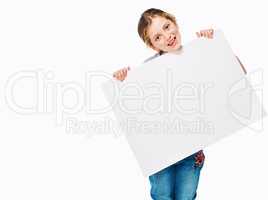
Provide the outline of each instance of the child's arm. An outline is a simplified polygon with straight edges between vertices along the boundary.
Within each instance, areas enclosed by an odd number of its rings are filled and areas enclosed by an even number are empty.
[[[213,37],[214,30],[212,29],[204,29],[206,30],[202,30],[198,32],[196,32],[197,37],[204,37],[212,39]],[[245,68],[242,63],[238,57],[237,55],[236,57],[242,68],[245,74],[247,74],[247,72]]]
[[[240,64],[240,65],[242,68],[245,74],[247,74],[247,72],[245,68],[242,63],[238,57],[237,55],[236,57],[237,59]]]

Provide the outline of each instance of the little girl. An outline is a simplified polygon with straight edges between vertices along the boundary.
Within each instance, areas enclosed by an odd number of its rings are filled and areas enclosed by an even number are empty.
[[[203,166],[205,157],[202,150],[201,150],[158,172],[150,176],[149,179],[151,186],[151,197],[155,200],[192,200],[196,198],[197,194],[197,188],[199,180],[200,172]],[[154,49],[157,53],[145,61],[145,62],[163,54],[167,52],[172,53],[180,53],[182,48],[181,41],[181,37],[175,17],[168,13],[158,9],[151,8],[143,12],[138,24],[138,34],[148,47]],[[128,66],[115,72],[113,75],[116,79],[122,81],[126,78],[127,74],[130,69]],[[197,37],[213,38],[213,28],[196,32]],[[245,70],[241,64],[244,71]]]

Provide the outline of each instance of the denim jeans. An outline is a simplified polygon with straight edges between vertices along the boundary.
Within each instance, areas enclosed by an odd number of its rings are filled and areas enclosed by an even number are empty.
[[[160,171],[148,177],[151,185],[151,196],[153,200],[193,200],[196,198],[200,172],[203,166],[204,162],[204,157],[201,163],[196,164],[196,158],[197,152]]]

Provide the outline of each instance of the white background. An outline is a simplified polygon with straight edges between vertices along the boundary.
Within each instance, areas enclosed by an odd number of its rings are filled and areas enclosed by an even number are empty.
[[[110,73],[129,64],[133,68],[154,53],[143,44],[137,33],[137,25],[140,15],[145,9],[153,7],[163,9],[175,15],[181,30],[183,45],[196,37],[195,32],[207,28],[222,29],[233,50],[239,56],[249,74],[262,67],[264,76],[263,95],[263,102],[267,102],[267,70],[268,62],[266,58],[268,30],[266,24],[267,15],[265,1],[177,1],[102,1],[61,1],[57,0],[49,1],[9,1],[0,2],[0,90],[1,94],[0,103],[1,123],[0,146],[0,199],[54,199],[77,200],[92,199],[97,200],[112,199],[125,200],[150,199],[150,187],[148,179],[143,177],[134,157],[122,135],[115,131],[107,131],[100,135],[96,132],[67,132],[64,122],[69,116],[81,120],[102,120],[104,116],[113,116],[110,112],[102,115],[87,114],[84,107],[76,114],[63,114],[62,124],[57,123],[56,110],[59,114],[60,107],[49,112],[40,111],[30,114],[24,114],[10,108],[5,99],[6,84],[12,74],[26,70],[48,72],[53,75],[45,82],[52,86],[69,82],[75,82],[85,88],[85,72],[101,70]],[[246,129],[205,149],[206,159],[200,179],[198,194],[198,200],[253,199],[266,199],[268,195],[266,189],[268,163],[266,158],[267,144],[267,117],[264,121],[264,132],[258,132]],[[22,105],[32,106],[37,101],[36,86],[29,79],[16,87],[14,98]],[[99,86],[101,79],[92,82],[92,89],[89,95],[95,108],[106,104]],[[68,91],[64,97],[65,105],[74,105],[74,94]],[[53,104],[56,95],[51,94],[46,102]]]

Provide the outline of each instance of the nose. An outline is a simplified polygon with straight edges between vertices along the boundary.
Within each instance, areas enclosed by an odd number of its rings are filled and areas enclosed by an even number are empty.
[[[172,39],[172,35],[170,34],[166,34],[167,42],[168,42]]]
[[[172,34],[173,35],[171,32],[167,31],[162,31],[161,33],[164,37],[165,38],[165,42],[169,42],[172,38]]]

